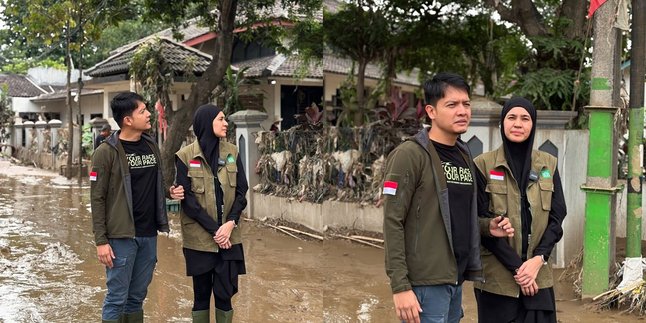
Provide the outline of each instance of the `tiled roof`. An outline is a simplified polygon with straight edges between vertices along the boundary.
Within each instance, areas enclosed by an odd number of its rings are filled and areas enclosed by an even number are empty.
[[[178,41],[183,43],[184,42],[200,36],[210,32],[209,27],[199,26],[195,19],[192,19],[187,26],[178,30],[178,35],[181,35],[181,37]],[[166,37],[172,39],[174,35],[171,28],[167,28],[150,36],[157,37]]]
[[[28,80],[26,76],[14,74],[0,74],[0,84],[7,84],[8,88],[8,97],[33,97],[37,96],[46,92],[38,88],[38,87]]]
[[[202,74],[207,68],[211,61],[211,56],[198,50],[174,41],[165,37],[158,37],[162,42],[164,55],[170,65],[172,70],[178,72],[183,72],[187,60],[191,59],[195,61],[195,67],[193,72],[198,75]],[[138,42],[118,53],[97,64],[88,70],[85,74],[94,77],[99,77],[123,74],[128,73],[132,57],[135,52],[143,42]],[[145,41],[151,41],[155,38],[149,38]]]
[[[298,75],[301,63],[296,56],[286,57],[280,54],[271,56],[239,62],[234,64],[234,66],[241,69],[245,67],[249,67],[245,74],[246,77],[253,78],[270,76],[293,77]],[[323,66],[312,64],[304,77],[322,79],[324,73],[342,74],[347,75],[351,70],[352,60],[329,55],[325,55],[323,59]],[[418,75],[418,70],[410,72],[400,72],[394,80],[395,83],[410,85],[415,86],[419,86]],[[368,64],[366,71],[366,77],[372,79],[382,79],[382,70],[378,65]]]
[[[302,63],[297,57],[291,56],[286,59],[273,74],[277,76],[292,76],[296,75],[300,72],[299,69]],[[312,63],[306,73],[305,77],[316,78],[323,79],[323,71],[320,64],[316,64]]]
[[[255,78],[263,76],[263,72],[272,62],[277,56],[276,54],[275,56],[271,56],[238,62],[232,65],[240,69],[247,67],[249,68],[245,73],[245,77],[251,78]]]
[[[295,57],[286,57],[280,54],[271,56],[244,61],[233,64],[236,67],[240,69],[247,67],[250,68],[245,72],[245,76],[249,78],[254,78],[268,76],[292,77],[297,75],[301,62]],[[323,74],[320,66],[312,64],[304,76],[310,78],[322,78]]]
[[[350,72],[352,65],[352,60],[330,55],[324,55],[323,62],[323,72],[327,73],[342,74],[346,75]],[[420,85],[418,78],[418,71],[414,70],[409,73],[403,72],[397,73],[397,76],[394,81],[396,83],[418,86]],[[366,68],[365,75],[367,78],[376,79],[380,79],[384,77],[381,69],[378,65],[368,64]],[[357,67],[355,63],[355,74]]]

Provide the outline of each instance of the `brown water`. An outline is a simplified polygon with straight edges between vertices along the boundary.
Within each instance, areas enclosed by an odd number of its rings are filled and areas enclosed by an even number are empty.
[[[8,164],[0,162],[0,173],[8,173],[12,176],[0,175],[0,322],[99,322],[105,287],[104,269],[96,259],[89,209],[89,191],[87,187],[79,188],[54,175],[39,173],[30,176],[26,170],[7,171]],[[388,283],[383,268],[383,251],[342,241],[300,241],[253,223],[244,222],[243,227],[244,243],[248,274],[240,277],[240,293],[234,298],[235,322],[397,322]],[[159,237],[157,269],[145,305],[145,314],[148,322],[189,322],[192,303],[191,281],[185,275],[177,215],[171,214],[173,234]],[[557,305],[560,322],[590,322],[601,323],[642,321],[637,317],[609,312],[597,313],[590,311],[578,301],[560,300]],[[476,322],[475,303],[471,285],[467,283],[464,289],[465,322]],[[568,286],[557,286],[560,298],[568,299],[567,291],[559,293],[558,288],[567,290]]]

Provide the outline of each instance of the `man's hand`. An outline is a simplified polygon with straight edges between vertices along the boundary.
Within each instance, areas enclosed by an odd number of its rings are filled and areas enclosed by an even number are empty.
[[[419,314],[422,310],[415,294],[412,290],[408,290],[394,294],[393,295],[393,299],[397,315],[400,320],[407,322],[416,323],[420,323],[420,318]]]
[[[105,244],[101,245],[97,245],[97,252],[98,258],[100,262],[101,263],[109,268],[113,268],[113,263],[112,261],[115,257],[111,247],[110,244]]]
[[[180,200],[184,199],[184,190],[182,185],[176,186],[175,187],[174,185],[169,188],[170,196],[172,199],[176,200]]]
[[[518,285],[522,287],[528,287],[534,283],[539,271],[543,264],[542,256],[534,256],[523,263],[519,269],[514,277]]]
[[[491,219],[489,225],[489,230],[491,235],[495,237],[513,237],[515,231],[510,222],[508,218],[502,216],[498,216]]]

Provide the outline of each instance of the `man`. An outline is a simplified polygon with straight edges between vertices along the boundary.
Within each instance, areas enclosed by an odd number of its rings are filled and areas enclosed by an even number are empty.
[[[92,157],[92,170],[90,174],[92,219],[98,258],[101,263],[106,266],[107,286],[107,293],[104,301],[102,315],[103,322],[143,322],[143,305],[156,263],[157,231],[169,232],[165,201],[164,187],[160,162],[160,152],[153,138],[144,132],[151,128],[150,115],[141,96],[132,92],[117,94],[110,103],[115,120],[121,129],[110,136],[95,151]],[[173,197],[183,196],[183,188],[178,187]],[[176,188],[170,187],[170,193]]]
[[[384,199],[384,227],[386,271],[390,279],[395,308],[399,319],[409,322],[458,322],[462,316],[461,297],[463,280],[481,280],[480,245],[480,231],[477,215],[477,192],[474,179],[475,169],[468,148],[458,137],[467,131],[471,116],[469,92],[470,88],[463,78],[454,74],[440,73],[424,84],[426,105],[425,109],[432,122],[431,130],[424,129],[395,148],[388,157],[383,191]],[[498,217],[491,220],[488,229],[493,236],[503,237],[513,235],[513,230],[506,218]]]
[[[112,130],[110,125],[108,124],[104,124],[106,125],[103,125],[98,136],[96,137],[95,142],[94,149],[97,149],[100,144],[110,135]]]

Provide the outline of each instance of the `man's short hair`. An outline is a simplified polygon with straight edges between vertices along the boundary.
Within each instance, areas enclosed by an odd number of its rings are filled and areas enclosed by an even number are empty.
[[[109,131],[107,132],[112,131],[111,126],[108,124],[104,124],[106,125],[103,125],[100,131],[102,132]]]
[[[142,96],[134,92],[124,92],[116,95],[112,100],[110,106],[112,110],[113,116],[119,127],[123,127],[123,119],[127,116],[131,116],[134,110],[136,110],[138,106],[138,102],[145,102]]]
[[[425,81],[423,85],[425,98],[425,104],[435,106],[439,100],[445,96],[446,89],[449,85],[454,88],[464,90],[468,94],[470,94],[470,87],[463,77],[456,74],[444,72],[440,72],[433,77],[432,79]]]

